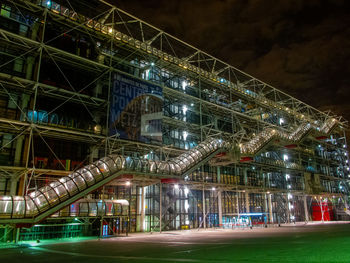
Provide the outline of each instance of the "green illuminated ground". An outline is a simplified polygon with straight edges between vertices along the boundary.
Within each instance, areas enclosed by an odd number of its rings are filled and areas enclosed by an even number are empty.
[[[197,231],[188,231],[147,234],[132,234],[128,237],[99,240],[73,240],[76,242],[41,242],[39,246],[30,246],[26,243],[25,247],[0,250],[0,262],[62,262],[66,263],[73,262],[350,262],[350,224],[326,224],[324,225],[292,226],[285,226],[280,228],[235,230]]]

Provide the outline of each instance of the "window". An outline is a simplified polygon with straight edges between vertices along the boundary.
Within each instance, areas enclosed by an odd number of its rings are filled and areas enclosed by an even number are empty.
[[[23,59],[19,58],[16,58],[14,62],[14,65],[13,70],[17,72],[21,72],[22,74],[23,68]]]
[[[27,36],[28,26],[24,25],[21,24],[19,28],[19,35],[23,36]]]
[[[11,7],[4,4],[1,5],[1,10],[0,15],[6,17],[8,17],[9,19],[11,11]]]

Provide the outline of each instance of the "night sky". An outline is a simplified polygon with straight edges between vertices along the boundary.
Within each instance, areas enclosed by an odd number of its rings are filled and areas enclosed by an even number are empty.
[[[120,8],[226,62],[321,110],[330,110],[350,121],[350,1],[339,0],[219,0],[119,0],[114,3]]]

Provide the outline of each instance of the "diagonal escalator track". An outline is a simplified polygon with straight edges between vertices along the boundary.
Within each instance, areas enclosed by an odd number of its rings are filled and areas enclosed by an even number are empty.
[[[101,159],[76,171],[69,175],[60,179],[29,194],[24,196],[0,196],[0,223],[36,223],[41,221],[52,214],[92,192],[123,174],[137,173],[168,176],[182,176],[190,173],[221,151],[224,151],[228,144],[220,139],[208,139],[192,149],[178,156],[167,161],[155,161],[117,155],[112,155]]]

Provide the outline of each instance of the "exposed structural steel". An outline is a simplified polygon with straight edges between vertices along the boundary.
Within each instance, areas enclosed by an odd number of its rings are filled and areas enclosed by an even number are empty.
[[[194,148],[168,161],[154,161],[116,155],[105,157],[94,163],[78,170],[66,177],[64,177],[51,184],[31,193],[27,196],[22,197],[18,196],[4,196],[0,197],[0,218],[8,218],[12,219],[29,218],[34,222],[38,222],[50,214],[54,213],[65,205],[69,204],[110,181],[120,174],[131,172],[135,172],[157,174],[182,176],[190,173],[200,165],[205,163],[221,151],[229,150],[230,143],[219,139],[208,139]],[[306,124],[289,134],[274,130],[267,129],[259,134],[250,141],[240,146],[242,154],[248,153],[253,154],[275,135],[291,141],[297,141],[312,128],[322,133],[327,134],[333,128],[336,123],[336,119],[330,119],[319,127]]]
[[[290,132],[281,131],[276,129],[267,128],[247,142],[242,144],[240,144],[240,148],[241,154],[249,154],[253,155],[257,153],[266,144],[273,139],[281,139],[290,142],[296,143],[300,141],[307,133],[313,129],[318,133],[328,135],[331,130],[336,126],[337,120],[333,118],[330,118],[323,123],[320,127],[313,125],[309,123],[304,123],[302,124],[294,130]]]
[[[130,231],[154,231],[229,225],[246,219],[246,215],[268,215],[268,223],[310,220],[311,210],[329,202],[346,216],[339,197],[346,201],[349,191],[349,158],[345,133],[348,123],[341,117],[328,112],[322,112],[133,16],[111,4],[112,0],[2,0],[0,7],[0,106],[0,196],[0,224],[20,227],[21,223],[70,222],[76,220],[70,217],[91,217],[91,231],[96,231],[96,217],[110,217],[107,223],[116,229],[125,229],[124,215],[130,219]],[[111,200],[125,199],[130,202],[127,213],[119,213],[120,206]],[[264,220],[255,216],[251,221]]]
[[[170,64],[180,68],[182,70],[196,74],[217,84],[235,92],[248,99],[264,107],[277,109],[287,114],[304,121],[314,122],[320,119],[327,119],[329,115],[316,109],[265,83],[200,50],[133,16],[111,4],[103,0],[97,1],[111,9],[93,18],[87,17],[68,7],[62,5],[53,1],[41,0],[8,0],[16,5],[22,4],[35,10],[41,7],[47,8],[51,15],[59,17],[59,19],[68,19],[73,23],[78,23],[77,28],[84,27],[102,34],[122,43],[160,59],[159,63]],[[119,31],[116,27],[117,24],[123,24],[127,29],[127,24],[140,24],[137,30],[133,27],[134,32],[129,28],[124,32]],[[131,21],[113,21],[111,14],[115,11],[119,16],[124,15],[128,17]],[[341,123],[346,123],[341,117],[337,117]],[[35,41],[31,40],[31,44],[42,45]],[[219,103],[226,107],[226,103]],[[4,35],[8,32],[0,32]],[[180,46],[175,49],[176,44]],[[48,45],[44,48],[51,48]],[[183,50],[178,50],[182,46]],[[139,35],[142,37],[135,37]],[[45,45],[48,43],[41,43]]]
[[[204,162],[206,162],[216,154],[225,149],[229,144],[219,139],[208,139],[189,151],[167,161],[157,161],[143,160],[131,157],[126,157],[115,155],[103,158],[94,163],[80,169],[66,177],[64,177],[25,196],[0,196],[0,223],[11,222],[23,222],[34,223],[38,222],[100,187],[120,175],[130,173],[146,173],[171,176],[172,175],[179,176],[191,172]]]

